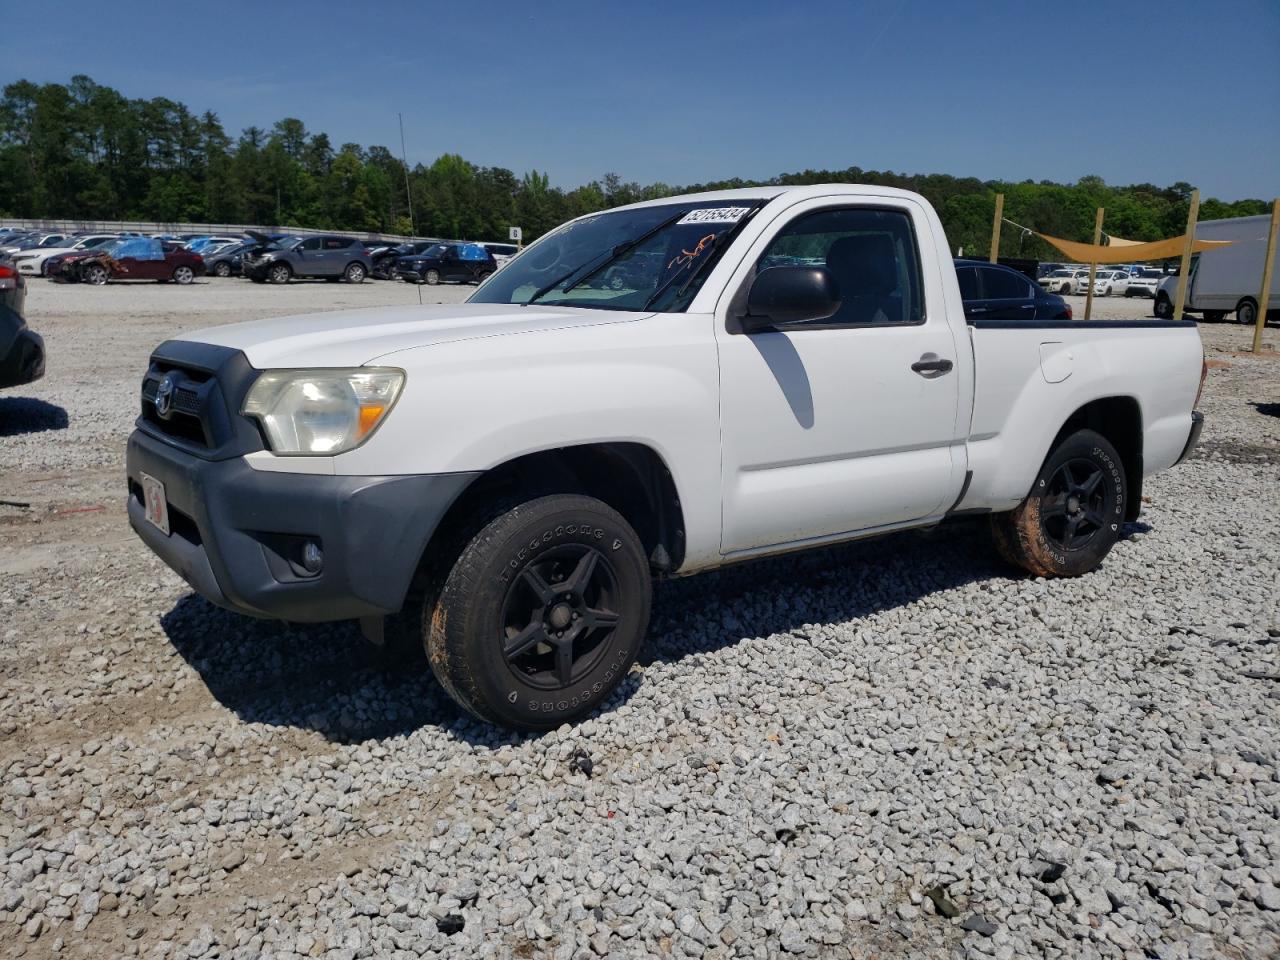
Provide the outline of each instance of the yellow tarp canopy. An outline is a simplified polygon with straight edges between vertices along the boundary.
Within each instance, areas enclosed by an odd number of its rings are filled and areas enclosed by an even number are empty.
[[[1097,246],[1087,243],[1071,241],[1043,234],[1035,233],[1075,262],[1106,264],[1125,263],[1177,258],[1181,256],[1186,239],[1185,235],[1152,242],[1118,241],[1112,236],[1110,246]],[[1232,241],[1197,240],[1193,243],[1193,253],[1229,245]]]

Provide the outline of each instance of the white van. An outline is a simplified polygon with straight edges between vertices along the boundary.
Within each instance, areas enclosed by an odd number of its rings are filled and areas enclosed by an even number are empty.
[[[1196,227],[1196,239],[1236,241],[1230,246],[1201,252],[1192,257],[1185,305],[1185,310],[1201,313],[1205,321],[1218,322],[1233,310],[1239,322],[1252,325],[1256,322],[1270,219],[1269,215],[1253,216],[1201,222]],[[1174,274],[1161,282],[1155,298],[1155,316],[1162,318],[1172,318],[1176,299],[1178,278]],[[1273,267],[1270,291],[1270,315],[1280,310],[1280,267]]]

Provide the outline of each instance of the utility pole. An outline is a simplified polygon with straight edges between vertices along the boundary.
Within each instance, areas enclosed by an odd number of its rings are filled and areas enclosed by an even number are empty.
[[[1272,281],[1278,230],[1280,230],[1280,198],[1276,198],[1273,203],[1262,284],[1258,300],[1258,311],[1256,319],[1252,348],[1253,353],[1259,353],[1262,348],[1262,338],[1269,306],[1270,289]]]
[[[402,147],[402,162],[404,167],[405,177],[406,195],[408,206],[408,213],[410,221],[410,232],[411,236],[416,236],[416,229],[414,223],[410,185],[409,170],[407,163],[407,154],[405,148],[405,144],[402,114],[398,113],[400,132],[400,136]]]
[[[1085,313],[1083,318],[1087,321],[1091,319],[1091,311],[1093,299],[1097,264],[1096,259],[1090,263]],[[1094,249],[1098,247],[1101,241],[1102,227],[1104,215],[1104,208],[1099,207],[1096,214],[1095,231],[1093,242]],[[1096,251],[1093,256],[1097,256]]]
[[[1191,195],[1184,246],[1181,259],[1174,314],[1174,320],[1182,320],[1187,291],[1189,268],[1194,246],[1199,204],[1199,189],[1194,189]]]
[[[996,194],[992,234],[989,256],[989,262],[995,264],[998,260],[1004,198],[1004,194]]]

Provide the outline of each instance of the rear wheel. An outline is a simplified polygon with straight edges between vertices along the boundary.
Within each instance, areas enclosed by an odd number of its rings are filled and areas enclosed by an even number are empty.
[[[1075,577],[1096,569],[1118,539],[1124,520],[1127,483],[1120,456],[1110,442],[1100,434],[1086,428],[1067,436],[1049,455],[1028,495],[1015,510],[992,517],[993,539],[1003,558],[1040,577]]]
[[[184,265],[180,265],[173,270],[172,279],[177,283],[181,285],[186,285],[192,283],[194,279],[194,271],[190,266]]]
[[[271,266],[268,271],[268,278],[272,283],[279,284],[288,283],[292,276],[292,270],[286,263],[276,263]]]
[[[651,590],[647,560],[637,535],[618,513],[597,499],[577,495],[551,495],[524,502],[490,521],[463,547],[434,604],[425,609],[423,630],[428,659],[438,680],[457,702],[478,718],[516,729],[547,730],[586,714],[607,698],[629,671],[647,632]]]
[[[493,271],[484,271],[478,275],[476,280],[477,284],[481,284],[491,276],[492,276]]]
[[[226,278],[231,276],[231,268],[229,264],[225,262],[218,262],[214,268],[215,275],[221,278]]]
[[[1236,315],[1237,321],[1248,326],[1252,326],[1256,324],[1258,307],[1255,301],[1250,298],[1244,298],[1237,304],[1236,311]]]
[[[365,280],[367,271],[362,263],[354,262],[348,265],[344,273],[344,278],[347,283],[361,283]]]

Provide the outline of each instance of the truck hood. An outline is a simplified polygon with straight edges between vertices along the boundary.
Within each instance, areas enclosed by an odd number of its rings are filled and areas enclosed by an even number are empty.
[[[242,350],[255,368],[359,366],[407,349],[461,340],[532,333],[638,320],[650,314],[621,311],[493,304],[454,304],[433,306],[390,307],[318,313],[245,322],[197,330],[178,338]]]

